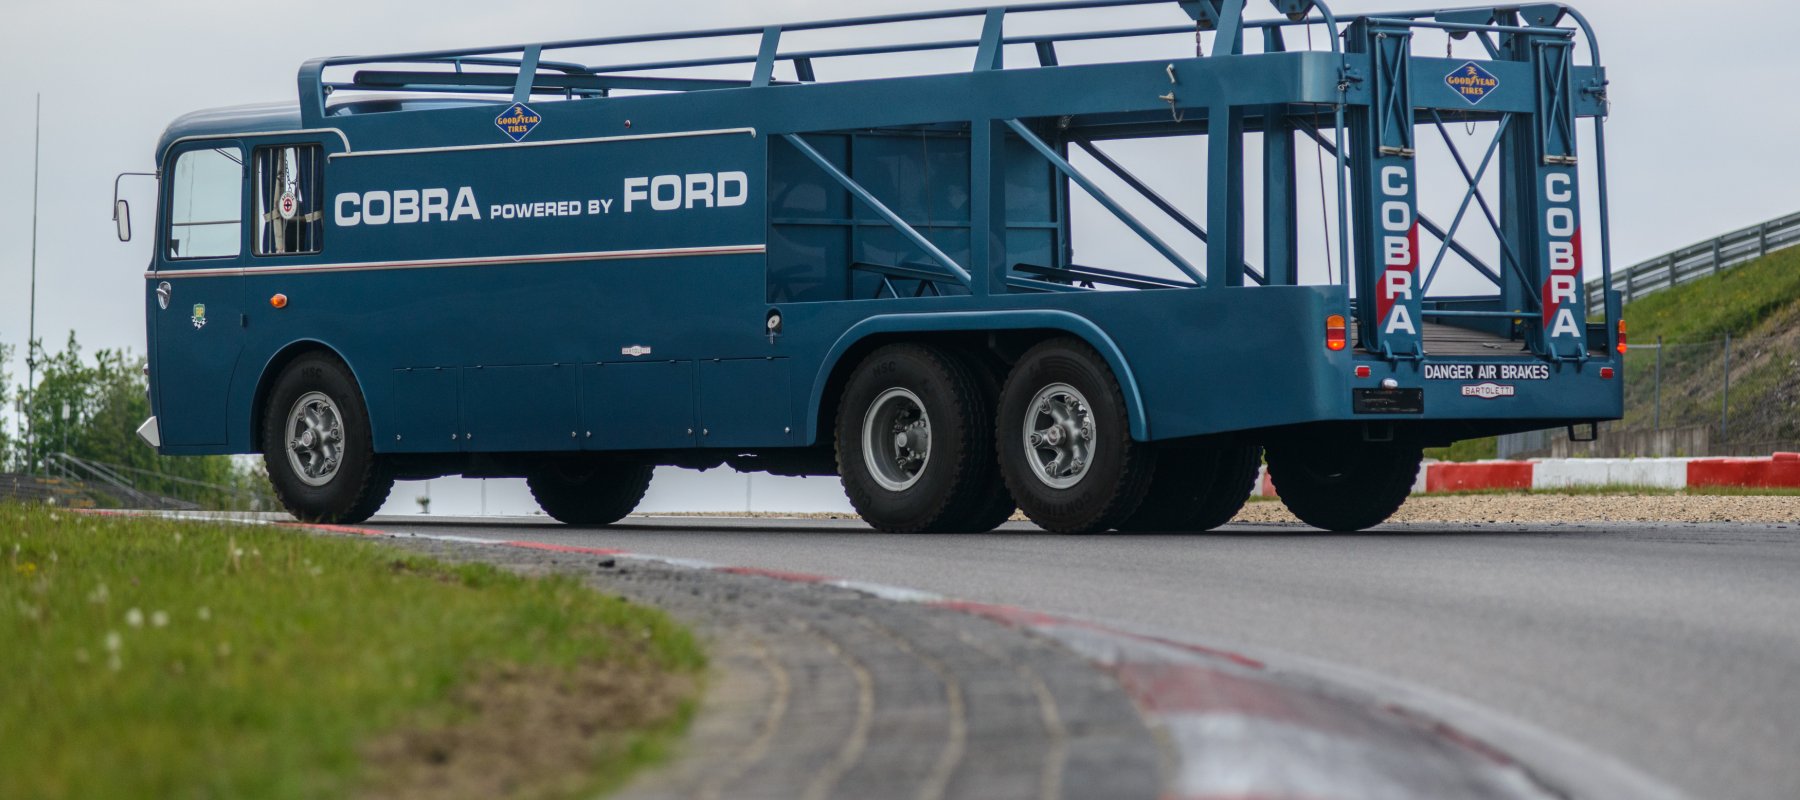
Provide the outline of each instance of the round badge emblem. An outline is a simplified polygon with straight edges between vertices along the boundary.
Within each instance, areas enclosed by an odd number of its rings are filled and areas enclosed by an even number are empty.
[[[285,220],[291,220],[297,215],[298,202],[296,196],[291,192],[287,192],[280,197],[277,204],[278,213]]]

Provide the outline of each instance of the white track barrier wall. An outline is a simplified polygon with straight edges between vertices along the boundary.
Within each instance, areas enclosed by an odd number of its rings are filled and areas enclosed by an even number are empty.
[[[1652,459],[1550,459],[1534,461],[1533,489],[1554,489],[1587,486],[1636,486],[1669,489],[1681,489],[1687,485],[1689,458],[1656,458]]]
[[[1800,487],[1800,454],[1785,453],[1759,458],[1536,459],[1531,461],[1427,462],[1420,468],[1412,493],[1426,494],[1430,485],[1454,486],[1459,490],[1522,490],[1520,467],[1529,467],[1531,489],[1562,489],[1578,487],[1630,487],[1680,490],[1691,486]],[[1279,496],[1264,466],[1259,476],[1257,494],[1267,497]]]

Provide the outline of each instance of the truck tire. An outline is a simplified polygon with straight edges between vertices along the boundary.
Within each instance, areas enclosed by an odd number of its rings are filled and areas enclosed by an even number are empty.
[[[395,481],[392,471],[374,451],[371,427],[364,398],[350,370],[342,361],[324,352],[301,355],[283,369],[268,393],[262,412],[260,436],[265,466],[276,497],[289,512],[303,522],[339,524],[362,522],[382,507]]]
[[[1046,530],[1059,533],[1101,532],[1123,523],[1136,510],[1148,490],[1155,468],[1154,453],[1148,446],[1131,440],[1123,393],[1105,360],[1082,340],[1064,337],[1044,341],[1031,349],[1013,366],[1000,396],[996,438],[1000,464],[1007,487],[1027,517]]]
[[[577,465],[562,463],[533,470],[527,477],[528,487],[542,510],[554,519],[572,526],[606,526],[621,520],[633,511],[646,494],[655,466],[630,462],[594,461]]]
[[[1005,519],[998,506],[1007,505],[990,444],[993,436],[992,410],[971,367],[962,359],[938,348],[917,344],[893,344],[874,351],[855,368],[843,392],[834,428],[837,465],[847,497],[866,522],[880,531],[899,533],[988,531]]]
[[[1325,530],[1348,532],[1359,531],[1382,523],[1400,508],[1411,492],[1423,456],[1420,447],[1388,443],[1352,443],[1340,444],[1310,442],[1273,444],[1268,447],[1267,458],[1271,478],[1282,501],[1293,514],[1306,524]]]
[[[1262,458],[1261,448],[1256,446],[1167,449],[1158,452],[1156,472],[1146,496],[1136,512],[1121,526],[1122,530],[1141,532],[1205,532],[1226,524],[1241,510],[1254,490]]]

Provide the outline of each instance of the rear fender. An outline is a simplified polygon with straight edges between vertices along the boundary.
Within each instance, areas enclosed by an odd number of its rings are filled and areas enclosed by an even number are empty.
[[[1063,310],[1040,309],[1034,310],[894,314],[870,317],[851,327],[833,345],[822,360],[811,390],[808,407],[806,442],[819,441],[820,412],[827,386],[840,361],[858,342],[875,335],[910,332],[931,333],[1019,330],[1057,330],[1076,336],[1095,348],[1105,360],[1120,385],[1128,415],[1130,436],[1136,441],[1147,441],[1149,437],[1147,418],[1135,376],[1121,350],[1107,334],[1085,317]]]

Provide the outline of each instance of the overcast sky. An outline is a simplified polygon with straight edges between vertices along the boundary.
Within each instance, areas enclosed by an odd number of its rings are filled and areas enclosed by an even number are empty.
[[[38,333],[54,347],[73,329],[87,347],[144,348],[142,272],[149,256],[147,184],[133,186],[140,237],[129,245],[115,242],[109,211],[113,175],[152,169],[153,143],[170,120],[191,110],[252,102],[293,102],[296,68],[308,57],[753,24],[971,5],[933,0],[661,0],[655,3],[554,0],[548,2],[331,0],[267,5],[217,0],[11,0],[0,34],[0,104],[10,122],[0,126],[0,341],[21,346],[25,338],[32,223],[32,109],[34,92],[43,94],[43,144],[38,257]],[[1800,112],[1786,91],[1800,75],[1800,50],[1792,42],[1791,1],[1741,0],[1702,4],[1649,0],[1589,0],[1579,4],[1599,31],[1612,82],[1613,114],[1609,132],[1615,264],[1622,265],[1800,208],[1800,157],[1794,143]],[[1121,20],[1182,20],[1173,2],[1146,11],[1090,13],[1059,29],[1117,26]],[[1426,2],[1342,0],[1333,7],[1342,12],[1421,7]],[[1427,193],[1453,198],[1447,176],[1421,175]],[[1264,0],[1251,0],[1253,16],[1271,15]],[[1111,53],[1122,60],[1140,56],[1129,44]],[[21,354],[10,367],[16,382],[25,372]],[[967,60],[960,52],[933,58]]]

